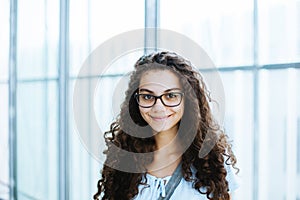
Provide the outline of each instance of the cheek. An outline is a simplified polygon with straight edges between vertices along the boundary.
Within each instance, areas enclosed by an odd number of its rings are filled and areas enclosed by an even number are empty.
[[[139,110],[141,115],[146,122],[147,120],[146,117],[147,119],[147,114],[149,110],[148,109],[139,107]]]
[[[175,109],[173,109],[175,113],[176,112],[178,116],[178,117],[182,118],[184,111],[184,106],[181,106]]]

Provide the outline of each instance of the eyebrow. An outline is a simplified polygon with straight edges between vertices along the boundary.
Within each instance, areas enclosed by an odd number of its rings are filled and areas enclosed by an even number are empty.
[[[138,92],[147,92],[153,94],[154,94],[154,92],[148,89],[142,88],[138,90],[140,91]],[[164,91],[164,93],[169,92],[175,90],[182,90],[179,88],[170,88],[172,89],[168,89]]]

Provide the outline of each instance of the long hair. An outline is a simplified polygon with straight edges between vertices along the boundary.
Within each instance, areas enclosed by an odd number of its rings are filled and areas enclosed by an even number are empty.
[[[231,165],[238,170],[235,166],[236,162],[236,158],[233,153],[227,136],[213,118],[209,104],[210,99],[209,94],[202,77],[199,72],[193,69],[192,64],[187,60],[175,53],[163,51],[154,53],[141,57],[135,64],[135,68],[131,75],[129,85],[126,93],[125,100],[121,107],[120,115],[111,125],[109,130],[104,135],[108,149],[104,152],[106,155],[106,161],[101,173],[102,177],[98,182],[97,186],[98,190],[93,199],[99,200],[100,194],[103,200],[129,200],[138,194],[138,186],[141,184],[146,172],[145,167],[153,161],[153,153],[156,149],[156,144],[150,127],[140,114],[138,106],[134,96],[138,89],[141,77],[146,72],[152,70],[169,70],[177,75],[183,88],[185,101],[184,102],[184,113],[179,126],[178,137],[184,147],[182,154],[182,173],[185,180],[193,182],[193,186],[198,192],[206,195],[208,199],[217,200],[222,199],[229,200],[229,190],[228,183],[226,179],[227,172],[224,165]],[[200,151],[203,146],[204,142],[212,145],[210,151],[203,157],[199,155]],[[193,178],[192,167],[196,170],[195,176]],[[207,190],[202,190],[203,186]],[[129,157],[128,152],[132,153]]]

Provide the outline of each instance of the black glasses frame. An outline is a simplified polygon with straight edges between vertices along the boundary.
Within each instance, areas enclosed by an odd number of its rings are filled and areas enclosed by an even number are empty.
[[[181,98],[179,103],[175,105],[169,105],[165,104],[165,103],[162,98],[162,96],[167,95],[165,94],[170,94],[168,93],[166,93],[159,96],[157,96],[150,94],[143,94],[135,93],[135,95],[134,96],[139,106],[144,108],[148,108],[152,107],[156,104],[157,100],[157,99],[161,99],[160,100],[164,106],[169,107],[175,107],[181,104],[184,94],[183,92],[170,92],[170,93],[179,94],[181,95]],[[143,106],[139,104],[139,96],[142,95],[149,95],[155,98],[154,102],[153,103],[151,106]]]

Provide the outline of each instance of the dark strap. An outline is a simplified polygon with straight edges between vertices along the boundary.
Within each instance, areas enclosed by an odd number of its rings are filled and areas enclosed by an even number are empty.
[[[181,171],[182,167],[182,163],[179,163],[179,164],[174,172],[172,176],[168,182],[166,186],[166,195],[165,197],[159,196],[158,200],[169,200],[177,187],[179,184],[182,178],[182,173]]]

